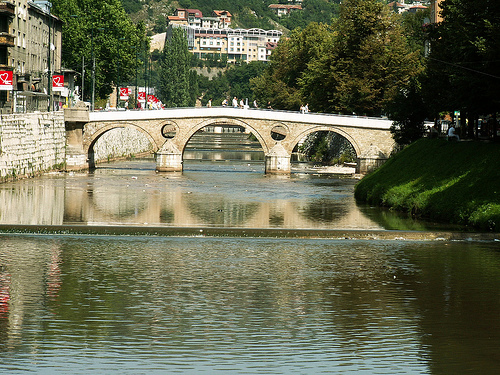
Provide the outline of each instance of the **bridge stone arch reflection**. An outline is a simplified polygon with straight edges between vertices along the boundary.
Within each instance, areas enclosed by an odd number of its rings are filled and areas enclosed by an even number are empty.
[[[275,174],[288,174],[291,170],[290,160],[294,147],[307,135],[317,131],[333,131],[343,136],[352,144],[357,156],[359,173],[365,173],[384,162],[390,156],[395,144],[390,131],[391,121],[379,118],[319,114],[266,110],[257,110],[215,107],[216,108],[187,108],[147,111],[123,111],[80,113],[65,112],[68,144],[67,169],[81,169],[92,166],[89,151],[97,138],[106,131],[116,127],[134,127],[145,134],[152,143],[152,149],[157,154],[156,165],[157,171],[167,171],[171,172],[183,170],[183,151],[191,138],[197,131],[209,125],[220,124],[242,126],[253,134],[261,145],[265,155],[265,172]]]
[[[177,188],[174,183],[169,189],[164,190],[164,183],[157,182],[163,187],[159,190],[150,184],[152,180],[148,176],[139,175],[137,179],[131,179],[126,183],[122,183],[123,179],[110,183],[109,179],[103,178],[95,179],[92,183],[79,185],[67,190],[60,199],[64,201],[64,222],[92,224],[108,223],[133,225],[189,227],[207,227],[278,228],[282,227],[291,229],[370,228],[380,229],[379,225],[363,213],[356,204],[349,205],[342,209],[337,205],[323,215],[317,213],[318,209],[324,211],[321,201],[302,202],[278,199],[248,202],[243,202],[237,198],[229,199],[217,197],[207,201],[205,192],[190,192]],[[32,207],[28,205],[20,211],[25,211],[27,217]],[[52,224],[64,224],[62,215],[58,221]],[[271,178],[287,178],[284,176],[271,176]],[[46,204],[56,204],[54,201]],[[13,194],[9,191],[5,194]]]

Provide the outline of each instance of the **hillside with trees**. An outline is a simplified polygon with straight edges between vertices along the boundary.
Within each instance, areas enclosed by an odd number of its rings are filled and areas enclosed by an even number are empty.
[[[134,21],[144,21],[151,33],[160,33],[165,31],[167,24],[167,16],[172,15],[176,8],[198,9],[206,16],[211,16],[213,10],[228,10],[233,16],[233,28],[254,28],[291,30],[298,27],[304,27],[311,22],[329,23],[337,14],[340,0],[305,0],[301,3],[302,11],[296,11],[285,17],[279,17],[269,8],[270,4],[287,3],[289,1],[277,0],[153,0],[123,0],[124,9]]]

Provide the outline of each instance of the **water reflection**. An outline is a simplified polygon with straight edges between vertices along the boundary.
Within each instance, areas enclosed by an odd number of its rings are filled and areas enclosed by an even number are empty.
[[[379,225],[361,212],[354,202],[352,192],[355,181],[350,179],[324,178],[309,175],[275,176],[265,176],[262,162],[213,162],[187,161],[184,173],[170,174],[156,174],[154,160],[137,160],[102,165],[93,173],[52,174],[37,178],[0,185],[0,223],[8,224],[104,224],[246,227],[257,228],[347,228],[380,229]]]

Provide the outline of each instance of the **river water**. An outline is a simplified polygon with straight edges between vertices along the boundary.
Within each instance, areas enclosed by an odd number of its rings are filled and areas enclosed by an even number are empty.
[[[256,374],[497,374],[500,366],[500,250],[497,241],[373,240],[297,238],[265,238],[143,235],[43,233],[10,230],[0,233],[0,373],[83,374],[197,374],[201,373]],[[268,228],[324,230],[443,230],[443,226],[416,221],[370,207],[357,205],[353,198],[354,179],[308,173],[299,166],[291,176],[264,176],[262,158],[252,153],[233,153],[230,162],[212,153],[212,161],[187,160],[183,174],[156,174],[153,160],[137,160],[103,164],[93,173],[48,174],[41,177],[0,185],[0,225],[51,226],[194,228]]]

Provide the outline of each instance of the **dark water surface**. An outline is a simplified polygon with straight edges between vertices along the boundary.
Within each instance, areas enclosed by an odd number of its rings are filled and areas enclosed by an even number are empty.
[[[0,234],[0,373],[10,374],[201,374],[497,374],[500,366],[500,248],[498,241],[411,241],[262,238],[215,238],[199,237],[9,234]],[[262,162],[187,162],[184,174],[155,174],[153,161],[136,161],[104,165],[93,173],[54,174],[0,186],[0,224],[50,225],[189,226],[199,227],[385,230],[390,229],[432,230],[436,224],[418,222],[369,207],[356,206],[352,196],[355,180],[299,173],[286,177],[264,176]]]
[[[46,373],[165,374],[169,373],[300,374],[334,373],[395,374],[497,374],[500,364],[500,254],[495,243],[462,243],[324,240],[182,238],[0,235],[0,372],[10,374],[27,372]]]

